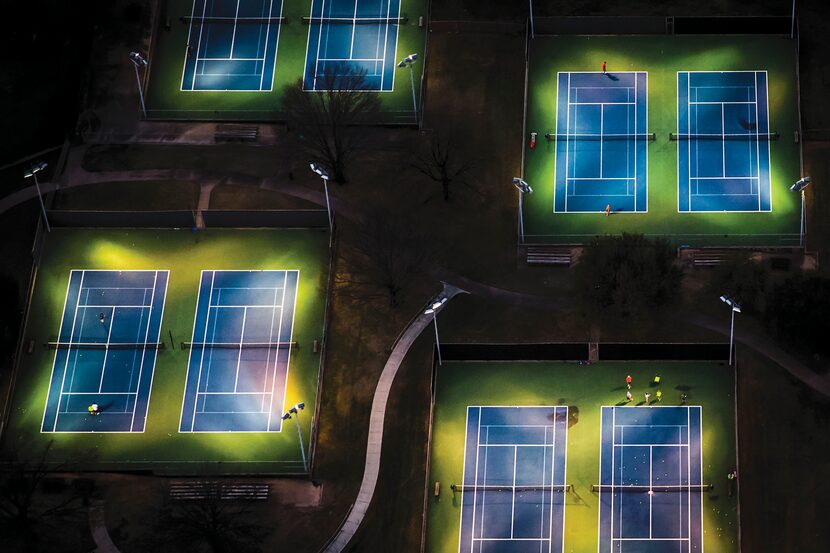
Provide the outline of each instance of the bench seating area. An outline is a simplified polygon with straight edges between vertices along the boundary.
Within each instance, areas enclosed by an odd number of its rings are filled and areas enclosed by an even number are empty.
[[[570,266],[572,262],[572,252],[570,247],[556,246],[528,246],[527,251],[526,261],[528,265],[551,265]]]
[[[258,126],[254,125],[217,125],[214,137],[215,142],[256,142],[258,137]]]
[[[198,500],[217,495],[222,499],[267,500],[270,490],[269,484],[253,483],[223,483],[215,481],[174,481],[170,483],[169,493],[172,500]]]
[[[696,250],[693,255],[693,267],[698,268],[712,268],[720,265],[734,253],[727,250]]]

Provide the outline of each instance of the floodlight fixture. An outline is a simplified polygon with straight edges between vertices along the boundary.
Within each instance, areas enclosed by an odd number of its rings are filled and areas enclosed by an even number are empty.
[[[292,418],[292,413],[297,426],[299,445],[301,453],[304,470],[307,474],[309,471],[308,463],[304,447],[301,429],[299,419],[299,411],[305,408],[304,402],[299,402],[282,415],[282,420],[288,420]]]
[[[311,162],[309,165],[310,169],[315,173],[320,176],[323,183],[326,202],[327,214],[330,233],[333,233],[333,221],[329,195],[328,190],[327,183],[330,178],[330,176],[326,168],[318,162]]]
[[[328,171],[320,164],[315,162],[310,162],[310,169],[324,180],[329,180],[330,178]]]
[[[137,66],[142,66],[147,67],[148,63],[147,59],[139,52],[135,51],[129,52],[129,59]]]
[[[432,314],[436,312],[447,302],[448,298],[444,297],[436,299],[436,301],[431,304],[431,306],[424,311],[424,314]]]
[[[439,337],[437,321],[437,313],[448,300],[448,297],[438,297],[424,312],[425,315],[433,314],[433,319],[435,332],[436,348],[439,365],[442,365],[442,360]]]
[[[412,53],[397,64],[398,69],[408,67],[410,70],[410,74],[413,108],[413,112],[416,124],[418,123],[419,119],[418,114],[418,110],[415,92],[413,65],[418,58],[418,53]]]
[[[741,313],[741,306],[733,299],[722,294],[719,299],[731,307],[730,341],[729,354],[729,360],[730,366],[733,362],[734,340],[734,333],[735,313]]]
[[[32,178],[34,182],[42,212],[45,225],[48,233],[51,229],[48,219],[46,210],[38,180],[37,173],[42,171],[48,167],[48,163],[44,161],[36,161],[29,166],[24,172],[23,177],[26,178]]]
[[[811,181],[811,177],[805,176],[793,184],[790,188],[790,192],[798,192],[802,191],[810,185]]]
[[[523,194],[527,193],[528,194],[532,194],[533,190],[531,186],[525,181],[518,177],[514,177],[512,181],[513,184],[516,189]]]
[[[734,300],[726,296],[723,295],[719,297],[721,301],[727,304],[731,307],[733,311],[740,313],[741,312],[741,308],[739,304]]]
[[[143,116],[146,120],[147,115],[141,80],[139,74],[139,67],[147,68],[148,64],[147,60],[139,51],[133,51],[129,53],[129,58],[134,66],[136,79],[140,100],[140,104]]]

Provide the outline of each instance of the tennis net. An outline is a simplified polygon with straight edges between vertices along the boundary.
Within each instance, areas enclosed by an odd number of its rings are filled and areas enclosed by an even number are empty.
[[[738,141],[749,141],[753,140],[764,141],[771,141],[778,140],[780,136],[777,131],[772,133],[681,133],[670,133],[669,137],[671,141],[692,140]]]
[[[655,133],[608,133],[581,133],[567,134],[545,133],[545,138],[549,141],[585,141],[638,140],[653,141],[657,138]]]
[[[680,485],[605,485],[593,484],[592,489],[593,493],[601,491],[619,493],[645,493],[652,492],[656,493],[677,492],[701,492],[711,490],[713,486],[709,484]]]
[[[65,342],[55,341],[46,343],[47,349],[75,350],[84,349],[97,350],[120,349],[128,350],[129,349],[155,349],[157,350],[165,348],[165,344],[160,342],[135,343],[127,342]]]
[[[246,342],[242,343],[238,342],[181,342],[181,349],[192,349],[196,348],[203,349],[277,349],[298,348],[297,342]]]
[[[362,17],[358,18],[350,17],[302,17],[302,23],[307,25],[314,24],[320,25],[325,24],[367,25],[371,24],[380,25],[386,24],[391,25],[406,24],[408,21],[408,16],[404,15],[397,18],[375,17]]]
[[[181,22],[186,24],[199,23],[203,24],[222,23],[231,23],[239,25],[250,24],[266,24],[285,23],[287,18],[281,17],[234,17],[228,16],[224,17],[220,16],[183,16],[179,18]]]
[[[451,484],[452,492],[513,492],[517,493],[533,491],[542,491],[565,492],[570,491],[571,484],[547,485],[467,485]]]

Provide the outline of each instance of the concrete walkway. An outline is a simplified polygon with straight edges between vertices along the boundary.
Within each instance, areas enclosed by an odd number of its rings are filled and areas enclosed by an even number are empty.
[[[406,328],[397,341],[379,379],[374,395],[371,410],[364,474],[357,497],[344,522],[329,542],[321,551],[328,553],[338,553],[344,550],[356,532],[367,512],[375,490],[380,467],[384,420],[387,402],[392,385],[398,370],[407,352],[423,330],[433,322],[433,316],[421,313]],[[451,298],[466,291],[445,283],[441,297]]]
[[[121,553],[111,539],[106,527],[104,505],[104,501],[100,500],[93,500],[89,508],[88,515],[90,530],[94,541],[96,545],[95,553]]]

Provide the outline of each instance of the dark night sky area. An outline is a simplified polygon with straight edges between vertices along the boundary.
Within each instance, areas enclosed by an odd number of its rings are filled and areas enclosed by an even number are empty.
[[[60,144],[75,124],[81,85],[85,76],[91,45],[103,0],[3,0],[0,4],[0,118],[3,131],[0,141],[0,165],[4,164],[41,149]]]

